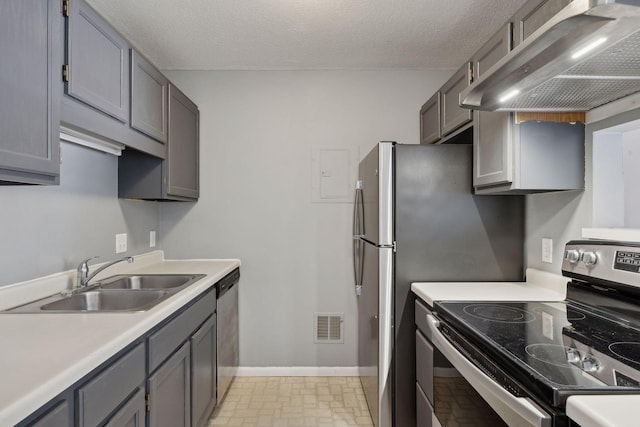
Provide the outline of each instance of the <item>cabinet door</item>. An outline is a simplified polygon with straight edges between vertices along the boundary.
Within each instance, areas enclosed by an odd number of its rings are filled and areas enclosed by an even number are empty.
[[[137,391],[113,417],[106,423],[105,427],[145,427],[145,422],[146,409],[145,406],[145,394],[143,388],[139,388]]]
[[[417,383],[416,385],[416,406],[417,412],[416,414],[417,422],[416,426],[421,427],[432,427],[433,415],[433,410],[426,396]]]
[[[174,86],[169,85],[169,129],[168,152],[165,164],[166,193],[170,195],[197,199],[199,195],[199,111],[195,104]]]
[[[70,0],[67,37],[67,61],[69,67],[68,80],[66,90],[69,95],[126,124],[129,114],[129,66],[128,43],[114,29],[83,0]]]
[[[37,184],[57,184],[59,176],[59,99],[58,84],[61,70],[60,47],[62,19],[58,2],[37,0],[0,1],[0,55],[4,58],[0,62],[0,86],[2,90],[0,101],[0,181]]]
[[[199,427],[205,425],[216,403],[216,315],[214,314],[200,328],[191,338],[191,379],[192,419],[194,427]]]
[[[150,427],[190,427],[190,357],[189,342],[187,342],[171,357],[148,379],[147,386],[149,397],[149,411],[148,418]]]
[[[474,119],[474,150],[474,177],[473,182],[474,186],[493,185],[513,181],[512,162],[512,114],[507,112],[490,112],[478,111]],[[486,43],[476,54],[472,59],[475,67],[475,76],[480,77],[487,70],[496,63],[510,51],[511,43],[511,24],[507,24]]]
[[[441,136],[440,100],[440,91],[438,91],[421,107],[420,114],[420,144],[430,144],[439,140]]]
[[[442,99],[442,135],[444,136],[452,132],[472,120],[472,110],[459,107],[459,95],[461,91],[469,86],[471,78],[471,63],[465,63],[445,84],[441,89]]]
[[[145,348],[143,344],[139,345],[103,370],[85,384],[78,388],[76,401],[77,405],[78,422],[81,427],[98,425],[102,422],[138,387],[144,383],[145,371]]]
[[[531,0],[526,2],[522,8],[512,17],[513,27],[513,46],[514,48],[527,38],[559,12],[566,6],[572,2],[572,0]]]
[[[69,404],[67,400],[64,400],[32,423],[27,424],[30,427],[69,427],[73,425],[72,419],[70,413]]]
[[[130,126],[135,129],[163,143],[167,142],[168,133],[167,114],[168,79],[136,51],[131,48],[131,117]]]

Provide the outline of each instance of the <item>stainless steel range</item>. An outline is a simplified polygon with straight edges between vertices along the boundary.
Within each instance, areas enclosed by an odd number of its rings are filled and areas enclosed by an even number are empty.
[[[432,314],[427,316],[430,322],[428,336],[437,352],[447,359],[439,366],[435,357],[433,409],[438,422],[444,426],[451,425],[453,420],[460,425],[460,419],[472,420],[470,425],[481,425],[475,408],[453,410],[445,398],[438,400],[438,392],[452,382],[437,383],[450,366],[482,397],[488,408],[503,421],[490,420],[488,426],[504,421],[508,425],[567,426],[572,424],[564,413],[568,396],[581,394],[640,393],[640,245],[601,241],[572,241],[567,244],[563,264],[563,275],[572,279],[568,285],[567,300],[558,302],[435,302]]]

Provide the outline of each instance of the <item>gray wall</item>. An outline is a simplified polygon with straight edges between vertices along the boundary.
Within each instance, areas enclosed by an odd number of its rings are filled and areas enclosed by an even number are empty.
[[[594,157],[593,142],[593,132],[636,120],[640,117],[640,108],[597,122],[588,124],[586,128],[585,155],[585,191],[560,192],[532,195],[527,196],[526,219],[526,249],[529,267],[560,274],[564,244],[569,240],[582,238],[582,228],[594,227],[593,190],[594,186],[593,175],[593,161]],[[553,264],[541,263],[541,238],[553,238]],[[635,160],[635,169],[639,169],[640,165],[636,155]],[[603,186],[602,178],[598,179],[597,185]],[[634,161],[630,156],[624,160],[629,162]],[[604,150],[601,146],[598,150]],[[614,170],[610,173],[619,172]]]
[[[128,236],[128,252],[119,256],[148,252],[149,230],[158,230],[158,208],[156,202],[140,202],[117,199],[117,157],[76,145],[62,142],[61,182],[59,186],[0,186],[0,286],[27,280],[74,268],[85,257],[98,255],[102,258],[94,262],[103,262],[115,258],[115,234],[127,232]]]
[[[166,73],[199,107],[201,116],[201,197],[197,204],[160,205],[162,245],[169,257],[236,257],[242,260],[242,278],[240,288],[240,362],[242,366],[353,366],[357,365],[356,308],[352,274],[351,235],[351,203],[335,204],[312,203],[311,146],[358,146],[362,158],[379,140],[394,140],[405,143],[419,143],[418,111],[421,105],[450,75],[451,71],[397,71],[262,71],[200,72],[176,71]],[[313,312],[345,312],[345,344],[313,344]]]

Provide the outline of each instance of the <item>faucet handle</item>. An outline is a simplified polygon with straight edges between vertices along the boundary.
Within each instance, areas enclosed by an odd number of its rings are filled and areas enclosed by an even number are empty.
[[[99,258],[99,256],[94,256],[87,258],[82,261],[81,262],[78,267],[78,270],[84,270],[88,271],[88,262],[91,260]]]

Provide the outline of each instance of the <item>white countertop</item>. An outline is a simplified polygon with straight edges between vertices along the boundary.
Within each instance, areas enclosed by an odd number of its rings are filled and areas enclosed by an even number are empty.
[[[533,269],[526,269],[526,282],[419,282],[413,283],[411,288],[413,292],[431,307],[434,301],[561,301],[565,299],[567,278]]]
[[[105,270],[103,277],[126,273],[171,274],[206,274],[207,276],[162,302],[148,311],[130,313],[0,314],[0,340],[2,347],[0,354],[0,425],[14,425],[66,389],[194,298],[211,287],[222,277],[240,265],[239,260],[164,260],[162,252],[156,251],[129,265],[124,263]],[[60,284],[68,283],[69,271],[42,279],[48,287],[48,293],[58,292]],[[10,299],[16,301],[20,292],[19,284],[0,289],[0,300]],[[42,289],[41,282],[39,286],[31,281],[22,285],[23,289]]]
[[[565,300],[568,278],[527,268],[527,282],[512,282],[420,283],[412,283],[412,291],[432,307],[434,301],[558,301]],[[580,395],[570,396],[567,401],[566,410],[568,416],[583,427],[635,427],[640,425],[640,394],[638,395]]]
[[[640,423],[640,395],[576,395],[568,397],[566,409],[568,416],[583,427],[637,427]]]

